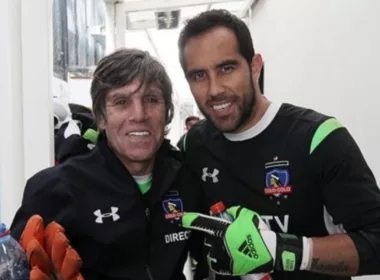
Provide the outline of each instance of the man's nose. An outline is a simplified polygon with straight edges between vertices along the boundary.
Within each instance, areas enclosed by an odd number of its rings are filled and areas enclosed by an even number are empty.
[[[224,93],[224,87],[222,82],[218,77],[217,75],[210,75],[209,82],[209,90],[208,92],[211,97],[215,97],[221,94],[222,93]]]
[[[146,109],[143,103],[144,102],[138,101],[135,102],[134,101],[130,109],[131,111],[129,119],[130,121],[141,122],[147,119],[147,114]]]

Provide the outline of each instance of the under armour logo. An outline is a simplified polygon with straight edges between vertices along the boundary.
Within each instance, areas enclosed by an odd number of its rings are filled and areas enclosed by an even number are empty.
[[[203,171],[202,179],[205,183],[207,178],[208,177],[212,178],[212,182],[215,183],[219,182],[218,181],[217,175],[219,174],[219,170],[218,169],[214,169],[212,173],[208,173],[208,167],[205,167],[204,166]]]
[[[120,217],[117,213],[118,211],[118,207],[111,207],[111,212],[102,214],[100,209],[94,211],[94,215],[97,217],[95,221],[97,223],[101,224],[103,223],[103,219],[106,218],[112,217],[112,218],[114,222],[121,218]]]

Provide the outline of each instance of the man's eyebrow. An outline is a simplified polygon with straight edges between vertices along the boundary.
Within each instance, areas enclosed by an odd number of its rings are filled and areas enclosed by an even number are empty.
[[[217,64],[216,67],[216,68],[220,68],[224,66],[231,65],[235,66],[239,64],[238,60],[233,59],[230,59],[223,61]],[[197,73],[205,72],[207,70],[199,68],[194,68],[196,69],[191,69],[191,70],[187,72],[187,77],[189,77]]]
[[[145,90],[143,94],[144,95],[163,95],[163,90],[162,90],[158,88],[152,88]]]
[[[131,93],[119,92],[115,91],[117,92],[113,92],[110,94],[110,98],[114,99],[115,98],[122,97],[126,97],[130,96]]]
[[[222,63],[217,64],[217,68],[220,68],[224,66],[231,65],[235,66],[239,64],[239,62],[237,60],[233,59],[229,59],[227,60],[220,62]]]

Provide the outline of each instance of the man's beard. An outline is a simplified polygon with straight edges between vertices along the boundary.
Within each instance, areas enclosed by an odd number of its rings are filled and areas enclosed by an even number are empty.
[[[213,122],[212,118],[207,114],[206,110],[201,109],[199,105],[198,107],[199,107],[201,112],[206,118],[208,120],[220,131],[226,133],[232,133],[239,129],[240,128],[245,125],[246,121],[247,122],[254,112],[256,103],[256,98],[255,91],[252,78],[250,80],[250,90],[248,96],[247,95],[248,100],[245,101],[243,96],[242,105],[238,107],[240,109],[237,123],[233,128],[229,129],[222,129],[218,127],[217,123]]]
[[[251,87],[246,104],[243,100],[241,111],[242,112],[239,119],[238,123],[235,128],[225,132],[233,132],[245,125],[254,112],[256,105],[256,99],[255,90],[253,84],[252,78],[251,77],[250,86]]]

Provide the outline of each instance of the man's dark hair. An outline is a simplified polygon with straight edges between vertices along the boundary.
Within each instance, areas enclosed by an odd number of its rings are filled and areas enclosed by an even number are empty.
[[[185,69],[185,64],[183,51],[188,40],[204,33],[216,27],[225,27],[231,30],[236,36],[238,44],[239,52],[245,59],[250,66],[253,57],[255,53],[250,32],[246,24],[240,19],[226,10],[211,10],[209,11],[203,12],[188,21],[180,34],[178,44],[179,48],[180,62],[184,71]]]
[[[162,64],[155,59],[147,52],[136,49],[120,49],[105,57],[100,61],[95,71],[91,87],[91,92],[93,113],[98,124],[101,119],[106,120],[106,95],[110,90],[126,86],[139,77],[142,81],[141,87],[145,84],[158,83],[162,91],[165,105],[165,114],[166,124],[169,124],[172,120],[174,112],[174,107],[172,97],[172,84],[168,75]]]
[[[264,95],[264,63],[263,63],[260,74],[259,81],[258,80],[259,86],[261,93],[262,94]]]
[[[190,116],[186,118],[185,121],[186,126],[188,123],[188,122],[196,120],[198,121],[201,119],[199,117],[195,116]]]

